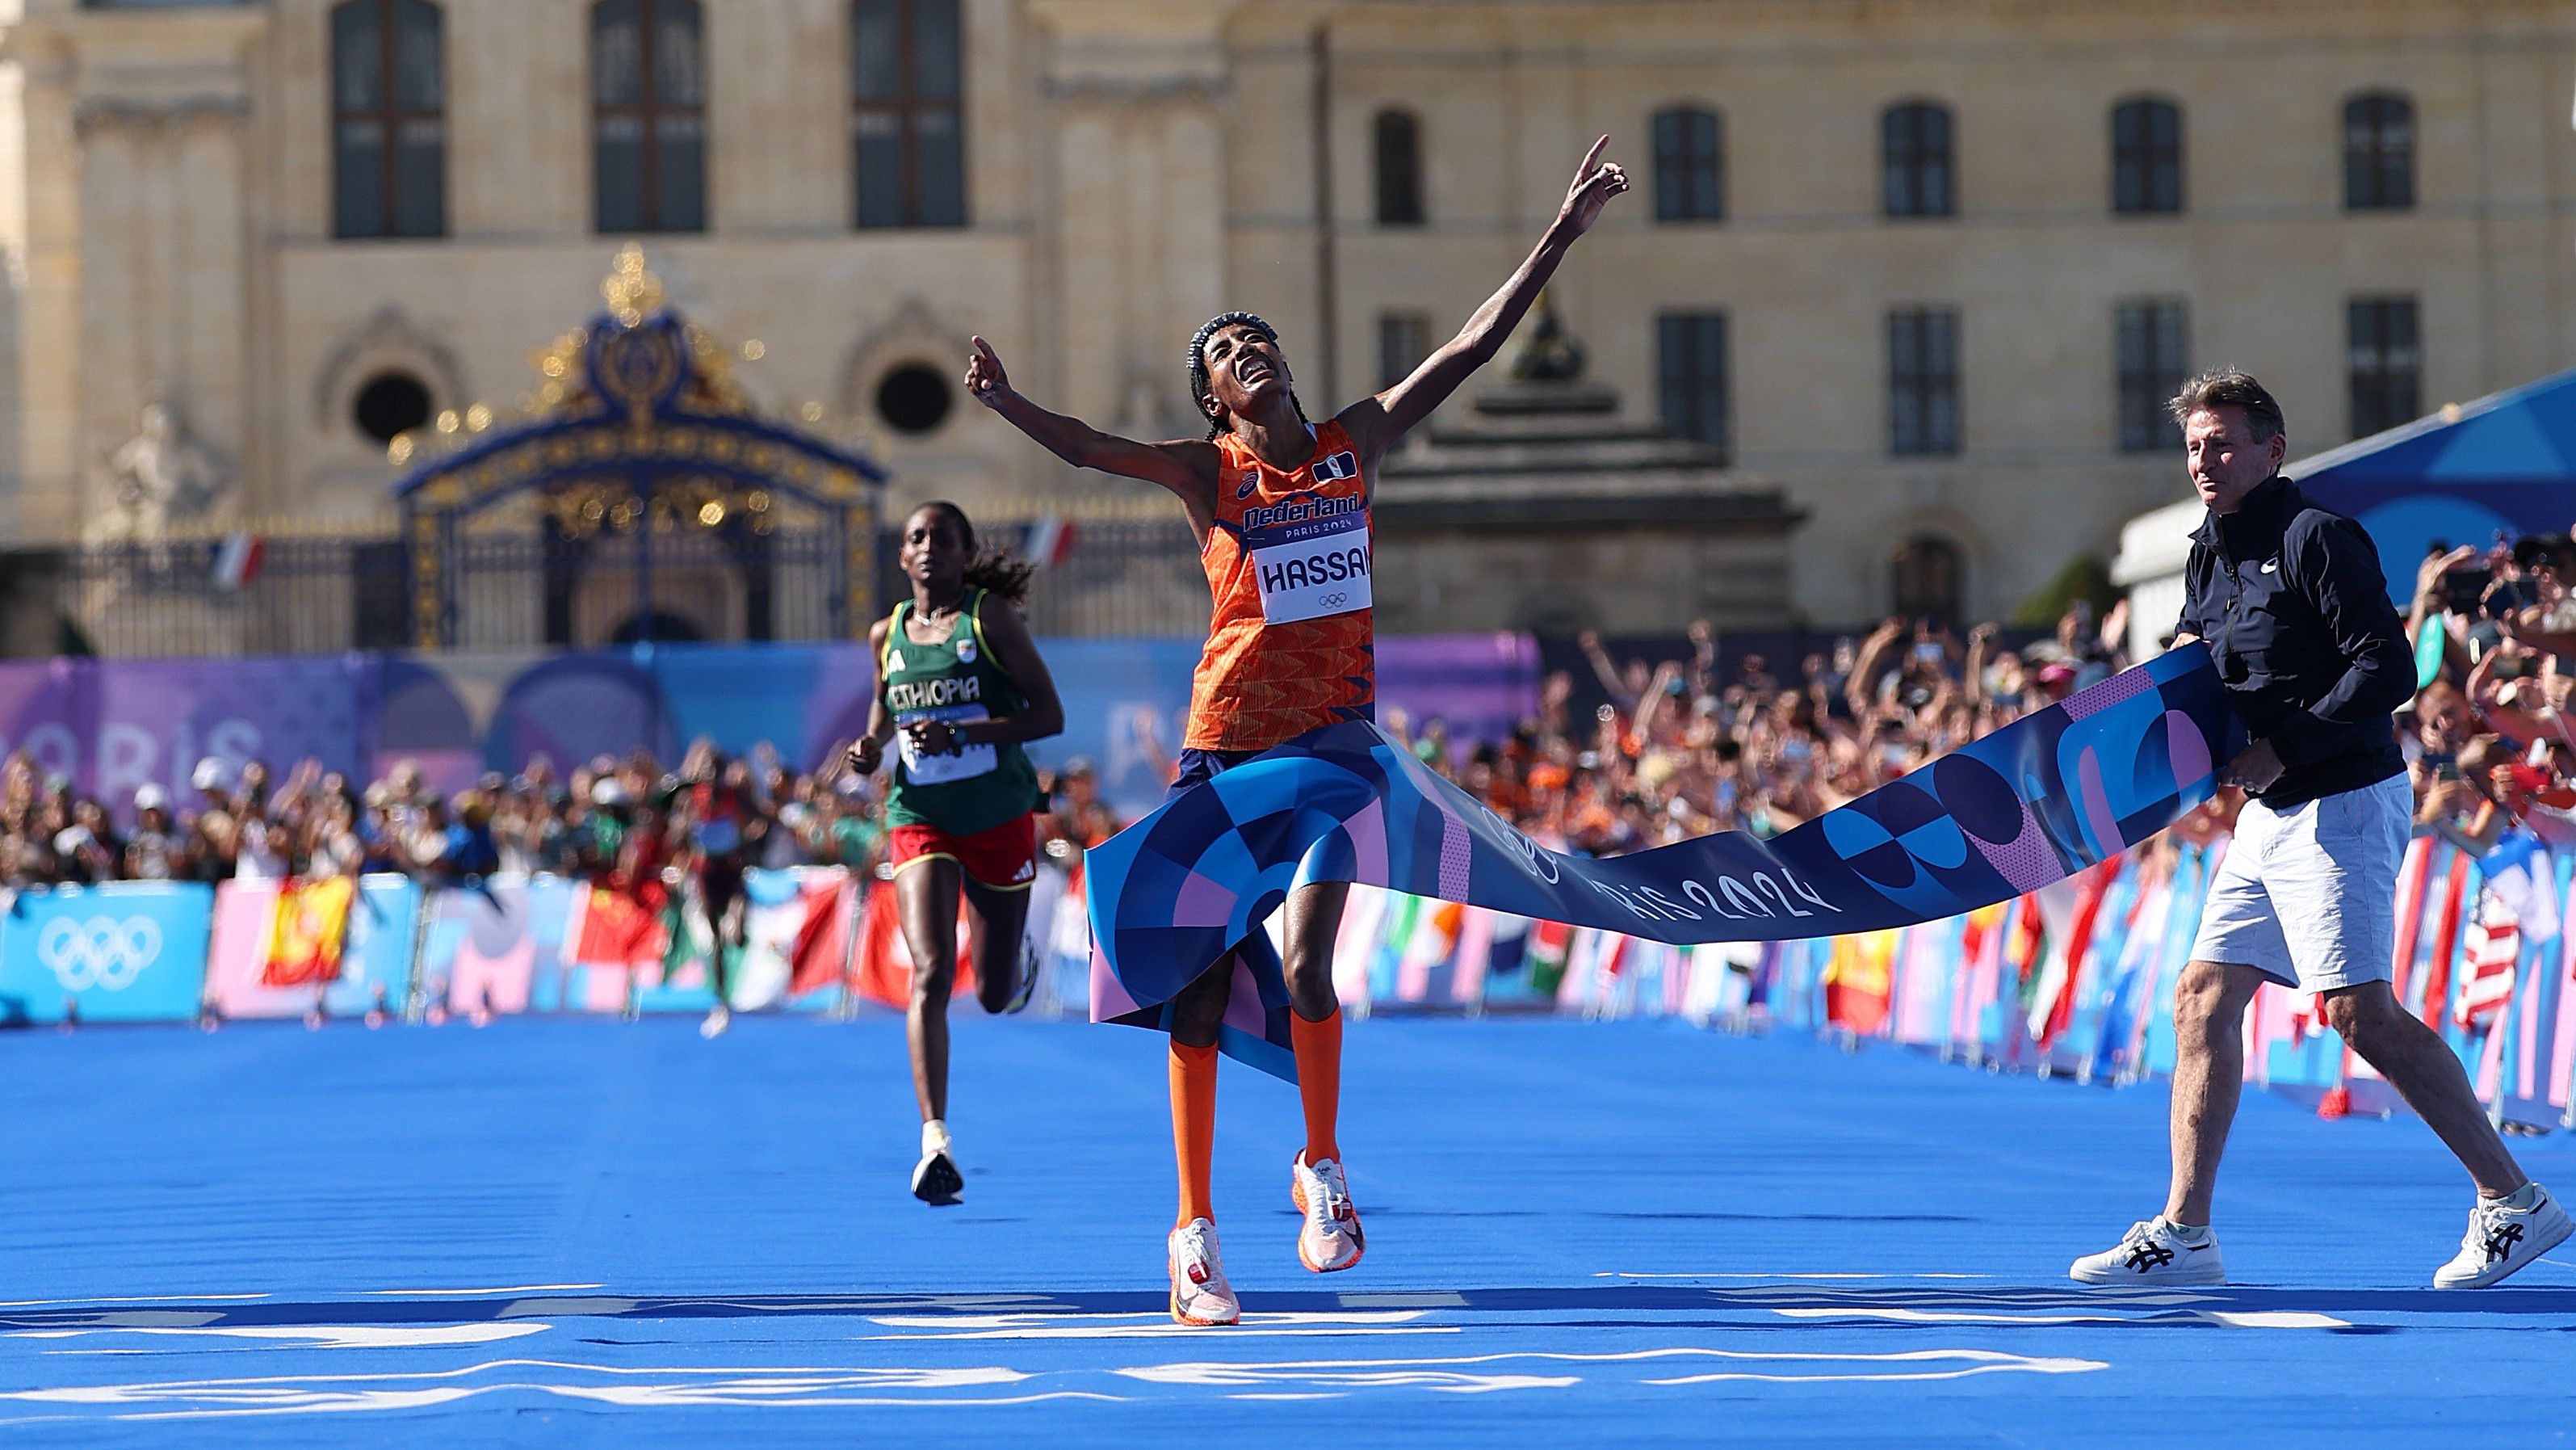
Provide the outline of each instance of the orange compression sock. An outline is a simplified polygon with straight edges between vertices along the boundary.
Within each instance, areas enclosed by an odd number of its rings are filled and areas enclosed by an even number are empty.
[[[1291,1012],[1291,1036],[1307,1133],[1305,1160],[1310,1165],[1341,1157],[1336,1137],[1343,1035],[1343,1015],[1338,1005],[1326,1019],[1311,1022]]]
[[[1192,1047],[1175,1040],[1170,1043],[1169,1074],[1172,1121],[1180,1191],[1176,1228],[1198,1217],[1213,1220],[1211,1170],[1218,1054],[1216,1046]]]

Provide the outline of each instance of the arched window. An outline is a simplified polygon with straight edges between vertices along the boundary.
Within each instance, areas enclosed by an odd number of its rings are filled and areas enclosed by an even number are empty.
[[[854,0],[852,11],[852,129],[855,172],[855,223],[859,228],[961,226],[967,221],[963,144],[961,27],[957,0]]]
[[[2126,215],[2178,214],[2184,209],[2183,118],[2179,106],[2160,99],[2137,99],[2120,104],[2111,112],[2112,206],[2115,213]]]
[[[1384,226],[1419,226],[1425,221],[1422,185],[1420,122],[1412,113],[1395,109],[1380,110],[1373,121],[1373,138],[1377,224]]]
[[[346,0],[331,11],[334,199],[334,234],[339,238],[434,237],[445,233],[442,15],[432,0]]]
[[[706,97],[700,0],[599,0],[592,8],[595,226],[602,233],[693,232],[705,230]]]
[[[1656,219],[1660,222],[1718,220],[1724,217],[1722,123],[1715,112],[1695,107],[1675,107],[1658,112],[1653,119]]]
[[[2353,97],[2343,106],[2345,203],[2348,210],[2409,210],[2415,206],[2415,116],[2410,99],[2395,93],[2370,93]]]
[[[1954,626],[1963,615],[1964,575],[1961,552],[1953,542],[1925,534],[1908,540],[1893,553],[1890,564],[1891,612],[1898,617],[1928,619],[1938,627]]]
[[[1888,217],[1946,217],[1955,214],[1954,124],[1951,110],[1937,103],[1917,101],[1892,105],[1882,114],[1883,204]]]

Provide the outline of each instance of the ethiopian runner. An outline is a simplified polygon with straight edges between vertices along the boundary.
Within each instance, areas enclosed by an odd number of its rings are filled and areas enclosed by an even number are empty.
[[[1016,1011],[1027,1003],[1036,968],[1023,951],[1025,917],[1035,870],[1039,781],[1022,743],[1061,733],[1064,715],[1053,681],[1019,613],[1033,569],[996,549],[979,550],[969,519],[955,504],[933,501],[906,521],[899,558],[912,595],[870,631],[879,676],[867,731],[849,750],[849,765],[863,776],[878,770],[888,740],[900,742],[885,811],[900,924],[914,967],[906,1031],[922,1125],[922,1148],[910,1183],[913,1195],[932,1205],[957,1203],[964,1187],[946,1122],[950,1047],[947,1008],[954,987],[961,894],[978,999],[988,1012]]]
[[[995,351],[979,336],[964,381],[972,395],[1068,463],[1159,484],[1180,498],[1199,543],[1214,606],[1173,789],[1176,794],[1310,730],[1375,713],[1371,509],[1377,462],[1501,348],[1574,243],[1629,184],[1621,167],[1602,163],[1606,135],[1585,154],[1552,224],[1511,278],[1407,378],[1315,425],[1300,406],[1276,329],[1250,312],[1225,312],[1198,330],[1186,354],[1191,393],[1210,424],[1207,438],[1149,443],[1121,438],[1038,406],[1014,390]],[[1180,1187],[1176,1225],[1166,1241],[1173,1318],[1188,1325],[1232,1324],[1240,1314],[1219,1255],[1209,1184],[1219,1042],[1299,1082],[1307,1140],[1292,1162],[1292,1199],[1301,1217],[1297,1252],[1307,1269],[1326,1273],[1355,1265],[1366,1246],[1337,1145],[1342,1022],[1330,961],[1347,886],[1315,883],[1287,900],[1283,956],[1259,932],[1150,1016],[1170,1032],[1170,1096]],[[1257,991],[1268,1032],[1259,1045],[1225,1029],[1235,993]]]

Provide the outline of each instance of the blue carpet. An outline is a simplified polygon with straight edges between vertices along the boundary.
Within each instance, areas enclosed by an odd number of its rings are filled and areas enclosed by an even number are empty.
[[[1165,1320],[1161,1238],[1173,1203],[1160,1047],[1142,1032],[981,1018],[961,1013],[955,1124],[969,1185],[964,1207],[927,1211],[904,1193],[917,1138],[898,1022],[750,1019],[708,1044],[683,1020],[513,1019],[487,1029],[137,1029],[1,1035],[0,1441],[13,1445],[859,1445],[889,1433],[1133,1446],[1153,1437],[1325,1435],[1324,1444],[1640,1443],[2091,1445],[2432,1443],[2565,1443],[2576,1417],[2576,1255],[2541,1263],[2503,1290],[2445,1296],[2423,1286],[2457,1241],[2470,1195],[2464,1176],[2417,1123],[2320,1120],[2284,1100],[2248,1095],[2219,1200],[2231,1289],[2151,1294],[2076,1291],[2062,1270],[2160,1203],[2165,1093],[1993,1077],[1885,1047],[1850,1056],[1802,1039],[1732,1040],[1667,1024],[1377,1019],[1351,1028],[1344,1141],[1371,1249],[1357,1270],[1325,1280],[1297,1266],[1285,1171],[1299,1140],[1293,1091],[1244,1071],[1224,1075],[1217,1187],[1228,1267],[1249,1311],[1236,1331],[1184,1331]],[[2534,1173],[2576,1190],[2576,1156],[2564,1135],[2515,1143]]]

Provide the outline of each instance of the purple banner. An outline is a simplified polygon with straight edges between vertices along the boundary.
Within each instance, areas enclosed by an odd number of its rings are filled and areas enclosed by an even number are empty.
[[[793,766],[807,767],[865,727],[873,668],[863,645],[654,646],[577,652],[141,660],[60,659],[0,662],[0,750],[20,750],[127,820],[134,789],[155,782],[190,803],[187,781],[198,759],[261,760],[280,770],[308,756],[356,778],[375,778],[403,758],[419,761],[435,788],[453,792],[487,769],[514,773],[540,752],[565,769],[597,755],[646,748],[668,763],[700,734],[739,754],[767,741]],[[1084,756],[1101,767],[1104,795],[1129,814],[1152,808],[1163,792],[1159,761],[1175,753],[1199,646],[1181,639],[1040,640],[1066,708],[1067,732],[1031,748],[1045,766]],[[1537,647],[1525,635],[1413,637],[1381,641],[1381,687],[1388,707],[1404,709],[1416,723],[1438,716],[1462,739],[1496,738],[1537,706]]]

